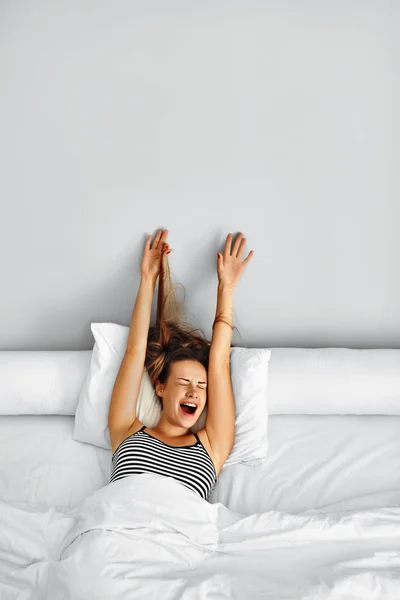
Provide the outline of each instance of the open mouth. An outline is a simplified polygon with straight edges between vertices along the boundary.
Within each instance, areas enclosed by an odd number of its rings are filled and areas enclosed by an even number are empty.
[[[180,406],[182,411],[187,415],[192,415],[196,412],[197,408],[197,405],[194,403],[181,403]]]

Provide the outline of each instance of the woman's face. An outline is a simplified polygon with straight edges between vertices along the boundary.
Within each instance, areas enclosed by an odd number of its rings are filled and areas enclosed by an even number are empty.
[[[189,428],[193,426],[201,415],[207,400],[207,370],[199,361],[193,360],[174,361],[170,368],[169,376],[166,383],[162,384],[157,380],[155,387],[157,395],[162,398],[163,410],[164,415],[180,426]],[[197,408],[183,407],[184,404],[192,404]]]

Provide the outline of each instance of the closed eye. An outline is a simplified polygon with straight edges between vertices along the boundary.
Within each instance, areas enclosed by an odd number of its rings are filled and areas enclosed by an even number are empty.
[[[204,385],[199,385],[198,387],[202,388],[200,389],[205,389],[206,387],[206,385],[202,384]],[[179,384],[182,385],[188,385],[186,384],[182,383],[184,384]]]
[[[199,382],[199,386],[202,386],[204,388],[208,385],[204,382]],[[185,378],[177,378],[186,382],[189,382],[189,380]]]

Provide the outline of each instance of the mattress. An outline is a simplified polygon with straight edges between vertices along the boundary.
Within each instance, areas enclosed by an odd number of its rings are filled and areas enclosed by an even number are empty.
[[[240,464],[223,468],[210,498],[210,503],[222,503],[231,510],[246,515],[274,510],[295,514],[309,510],[327,510],[358,509],[400,505],[400,416],[368,415],[270,415],[268,423],[269,450],[266,461],[255,468]],[[10,503],[29,503],[47,507],[73,508],[94,491],[108,484],[111,467],[111,451],[72,440],[74,417],[59,415],[0,416],[0,500]]]

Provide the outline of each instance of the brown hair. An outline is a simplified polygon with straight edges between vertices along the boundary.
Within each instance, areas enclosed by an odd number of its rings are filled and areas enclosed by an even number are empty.
[[[157,380],[164,384],[167,380],[170,372],[171,365],[175,362],[183,360],[198,360],[208,371],[209,354],[211,343],[205,336],[201,329],[191,327],[186,317],[183,316],[183,302],[179,303],[176,297],[175,290],[178,284],[173,285],[167,254],[162,255],[158,286],[156,321],[155,325],[150,325],[148,335],[145,362],[145,367],[154,387]],[[220,320],[232,325],[225,320],[222,313],[216,316],[213,325]],[[231,343],[231,348],[236,345]],[[238,330],[235,326],[231,328]]]

